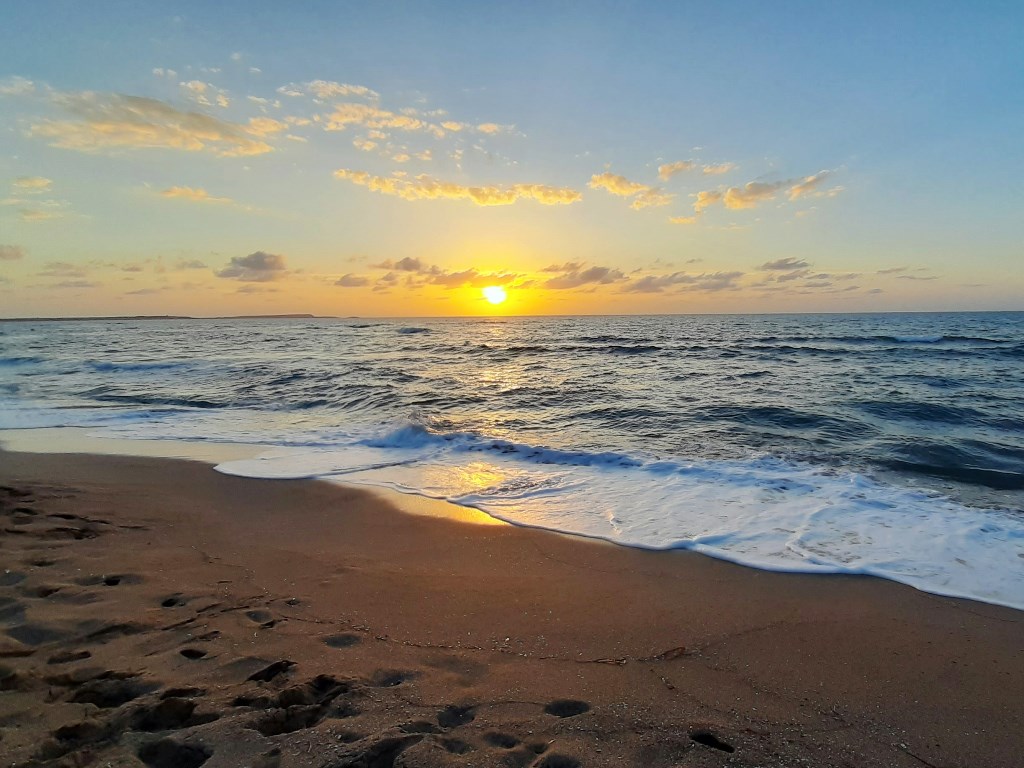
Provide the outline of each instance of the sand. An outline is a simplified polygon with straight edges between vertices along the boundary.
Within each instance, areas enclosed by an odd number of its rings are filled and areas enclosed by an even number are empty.
[[[406,513],[379,494],[312,481],[259,481],[223,476],[199,461],[0,452],[0,765],[231,767],[538,766],[974,766],[1019,768],[1024,750],[1024,614],[1009,609],[931,595],[872,578],[785,575],[753,570],[689,553],[645,552],[534,530]]]

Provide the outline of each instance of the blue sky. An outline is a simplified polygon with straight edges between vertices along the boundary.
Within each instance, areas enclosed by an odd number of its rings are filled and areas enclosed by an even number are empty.
[[[41,3],[9,5],[0,35],[0,256],[0,299],[7,314],[314,312],[326,314],[397,314],[1024,309],[1022,171],[1024,122],[1024,7],[1011,3],[734,3],[724,7],[698,3],[464,4]],[[488,281],[508,288],[508,304],[491,308],[478,294]]]

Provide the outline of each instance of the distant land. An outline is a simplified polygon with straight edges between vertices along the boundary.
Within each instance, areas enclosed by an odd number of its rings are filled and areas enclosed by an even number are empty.
[[[0,318],[0,322],[52,322],[75,321],[102,321],[125,320],[177,320],[181,319],[196,320],[224,320],[247,319],[337,319],[333,316],[319,316],[311,314],[290,314],[239,315],[227,316],[201,317],[174,315],[152,315],[77,317],[32,317]]]

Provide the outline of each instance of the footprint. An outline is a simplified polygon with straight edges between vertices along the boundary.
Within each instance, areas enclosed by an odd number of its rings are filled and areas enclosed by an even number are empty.
[[[161,699],[176,698],[191,698],[204,696],[206,693],[206,689],[195,687],[177,687],[168,689],[161,694]]]
[[[505,749],[511,749],[517,746],[520,742],[518,738],[506,733],[492,731],[484,734],[483,738],[488,744]]]
[[[406,734],[436,734],[441,732],[441,729],[436,725],[428,721],[422,720],[405,723],[397,727]]]
[[[90,658],[92,655],[88,650],[78,650],[76,651],[64,651],[56,653],[48,659],[47,663],[52,665],[69,663],[79,661]]]
[[[548,703],[544,708],[545,713],[561,718],[573,717],[589,711],[591,706],[587,703],[579,700],[559,699]]]
[[[5,570],[0,575],[0,586],[14,586],[25,580],[27,574],[17,571]]]
[[[196,660],[204,658],[207,654],[206,650],[194,648],[185,648],[179,651],[180,655],[189,660]]]
[[[442,747],[448,752],[452,754],[463,755],[475,750],[470,744],[459,739],[453,738],[442,738],[438,740]]]
[[[159,685],[131,679],[97,679],[83,684],[75,691],[70,700],[75,703],[89,703],[101,708],[116,708],[143,695],[150,693],[158,689]]]
[[[581,768],[581,764],[579,760],[569,756],[556,753],[546,755],[534,764],[535,768]]]
[[[340,760],[325,764],[323,768],[393,768],[396,760],[401,753],[423,739],[423,735],[407,735],[384,738],[372,744],[366,749],[354,754],[349,754]]]
[[[347,648],[358,644],[362,641],[358,635],[352,634],[339,634],[326,637],[323,642],[329,647],[337,649]]]
[[[475,717],[475,707],[471,705],[463,706],[449,705],[439,712],[437,716],[437,722],[443,728],[451,728],[461,726],[473,721]]]
[[[280,675],[285,673],[295,666],[295,662],[288,660],[279,660],[260,670],[250,675],[247,679],[248,681],[265,682],[269,682]]]
[[[163,599],[160,604],[162,608],[169,608],[182,606],[186,604],[187,600],[181,594],[175,594]]]
[[[727,753],[731,753],[735,752],[735,748],[720,738],[710,730],[704,729],[690,731],[690,738],[696,743],[716,749]]]
[[[38,646],[67,638],[67,632],[50,627],[33,624],[22,624],[6,630],[6,634],[20,643],[30,646]]]
[[[323,720],[325,716],[324,707],[317,705],[309,705],[307,706],[293,706],[282,709],[272,710],[267,714],[255,721],[252,727],[264,736],[269,737],[293,732],[313,727]]]
[[[373,687],[395,687],[415,677],[416,673],[397,670],[376,670],[368,680],[368,684]]]
[[[137,755],[148,768],[198,768],[206,762],[212,755],[212,751],[202,745],[180,743],[166,738],[141,746]]]

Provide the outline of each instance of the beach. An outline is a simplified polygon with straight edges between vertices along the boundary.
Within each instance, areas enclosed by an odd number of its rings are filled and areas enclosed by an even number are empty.
[[[689,552],[656,552],[502,524],[478,513],[418,514],[393,495],[309,480],[263,480],[225,476],[206,463],[162,458],[5,452],[0,455],[3,572],[0,576],[0,752],[5,766],[413,766],[989,766],[1018,766],[1024,750],[1024,614],[1009,608],[935,595],[871,577],[785,574],[747,568]]]

